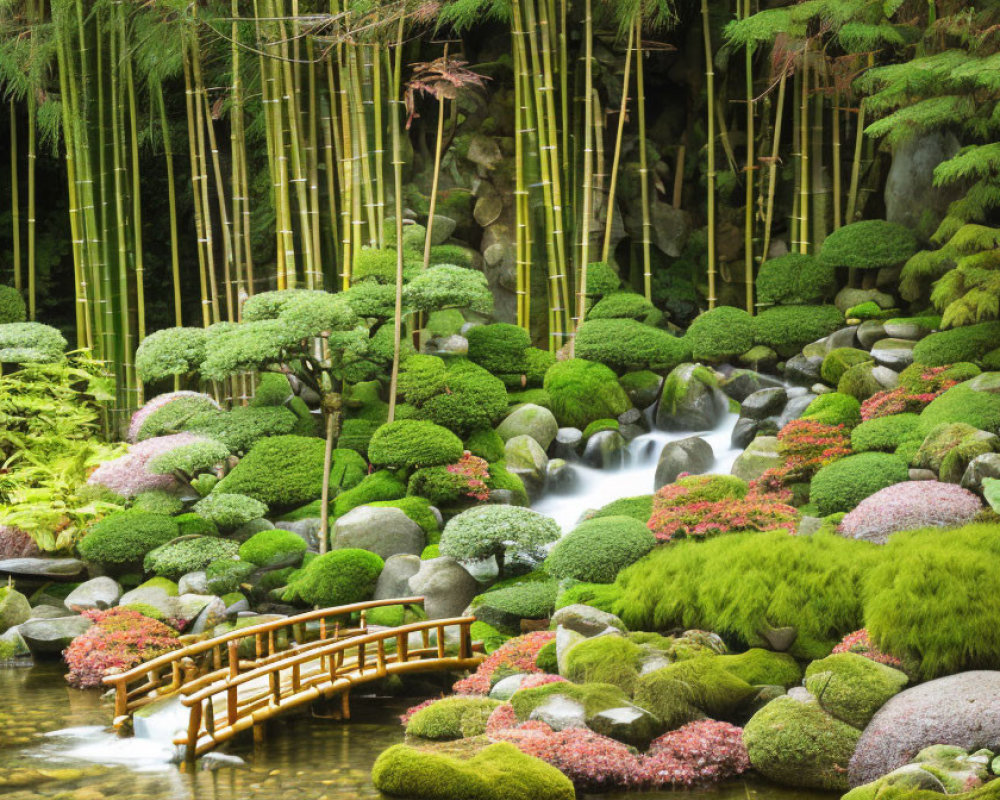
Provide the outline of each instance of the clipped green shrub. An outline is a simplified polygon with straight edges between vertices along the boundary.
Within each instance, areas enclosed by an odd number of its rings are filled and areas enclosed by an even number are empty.
[[[1000,340],[1000,322],[995,321],[976,324],[933,333],[918,341],[913,350],[914,361],[925,366],[940,366],[962,362],[980,363],[984,356],[995,348]]]
[[[450,740],[483,735],[486,731],[486,722],[493,710],[500,705],[501,701],[483,697],[456,696],[443,698],[415,712],[410,718],[406,726],[406,734],[432,740]]]
[[[493,299],[486,276],[481,272],[457,266],[441,264],[421,272],[404,287],[404,303],[413,310],[429,312],[451,308],[467,308],[473,311],[488,314],[493,311]]]
[[[474,598],[471,604],[472,612],[477,619],[485,622],[508,634],[517,635],[521,629],[521,619],[533,620],[546,619],[554,612],[556,596],[558,592],[558,583],[554,580],[521,580],[514,583],[493,589]]]
[[[844,317],[835,306],[824,305],[820,306],[790,305],[776,307],[765,310],[753,318],[754,338],[756,344],[770,347],[781,356],[787,358],[799,352],[803,346],[826,336],[838,329],[844,324]]]
[[[167,491],[155,489],[139,493],[133,500],[131,508],[135,510],[171,516],[177,514],[183,510],[184,502],[175,494]]]
[[[377,421],[355,418],[350,418],[343,421],[340,435],[337,441],[338,447],[355,451],[363,456],[367,454],[371,439],[375,432],[384,420]]]
[[[1000,433],[1000,395],[994,393],[974,390],[967,384],[960,384],[947,390],[931,402],[919,415],[918,433],[927,435],[938,426],[945,423],[964,423],[976,428],[993,433]]]
[[[15,322],[0,325],[0,363],[24,364],[29,363],[56,363],[62,361],[68,342],[56,328],[36,322]]]
[[[637,520],[644,524],[648,522],[652,512],[653,495],[641,495],[641,496],[621,498],[587,514],[589,519],[597,519],[607,517],[627,516]]]
[[[998,449],[996,437],[963,422],[941,424],[932,429],[923,440],[909,463],[915,467],[932,470],[938,474],[941,481],[959,483],[969,463],[977,456],[993,452]]]
[[[642,295],[631,292],[622,291],[609,294],[595,304],[586,315],[586,320],[609,319],[632,319],[650,325],[656,325],[662,320],[663,314],[650,302]]]
[[[754,345],[753,317],[744,310],[728,306],[720,306],[701,314],[692,322],[685,335],[693,360],[715,363],[728,361],[751,349]]]
[[[406,484],[390,471],[386,470],[380,470],[364,477],[355,487],[339,493],[333,504],[333,516],[338,517],[359,506],[369,504],[376,501],[386,501],[400,499],[406,495]],[[317,513],[309,516],[319,516],[317,507]]]
[[[531,345],[530,335],[523,327],[506,323],[475,326],[468,331],[466,337],[468,341],[468,359],[494,374],[522,374],[526,368],[526,351]]]
[[[298,419],[292,411],[282,406],[236,406],[229,412],[213,411],[192,416],[183,429],[223,443],[234,453],[246,453],[256,441],[264,437],[291,434],[297,429]]]
[[[603,297],[617,292],[621,286],[621,280],[614,268],[604,261],[587,264],[587,295],[594,297]]]
[[[194,511],[203,517],[210,520],[222,531],[231,531],[249,522],[262,518],[268,511],[267,506],[260,501],[246,495],[218,492],[208,495],[193,506]]]
[[[501,460],[505,457],[505,444],[502,438],[493,428],[485,428],[473,432],[466,438],[465,447],[472,455],[482,458],[489,462]]]
[[[502,376],[508,385],[519,388],[523,385],[536,388],[542,386],[546,372],[557,360],[555,354],[547,350],[531,347],[525,352],[526,368],[523,375]]]
[[[19,323],[26,321],[27,317],[27,308],[20,291],[14,287],[0,284],[0,324]]]
[[[212,562],[205,568],[208,590],[213,594],[220,596],[238,591],[240,587],[257,569],[255,565],[246,561],[240,561],[230,557]]]
[[[612,609],[631,630],[707,629],[756,647],[768,647],[762,633],[772,628],[795,627],[798,634],[789,652],[798,657],[824,657],[841,637],[861,627],[861,582],[869,566],[878,556],[877,545],[820,533],[807,537],[791,536],[781,530],[762,533],[737,533],[702,541],[684,540],[652,551],[648,556],[620,573],[616,585],[620,593]]]
[[[205,349],[206,335],[205,329],[192,327],[173,327],[154,332],[145,337],[136,350],[135,359],[136,370],[140,379],[147,382],[160,380],[169,377],[186,375],[197,370],[205,358]]]
[[[238,543],[216,537],[190,537],[176,540],[157,547],[146,555],[143,562],[144,570],[175,581],[187,573],[202,570],[215,561],[235,556],[239,548]]]
[[[656,545],[656,539],[645,524],[629,516],[607,516],[584,521],[556,543],[545,562],[546,570],[557,578],[569,578],[592,583],[611,583],[622,569],[637,561],[649,552]]]
[[[805,687],[818,699],[820,704],[829,714],[859,729],[864,729],[878,710],[893,696],[903,689],[909,681],[905,673],[856,653],[841,652],[810,663],[805,672]]]
[[[908,464],[896,455],[878,452],[866,452],[840,459],[821,468],[813,477],[810,483],[810,501],[823,516],[839,512],[849,512],[863,500],[883,488],[909,479]]]
[[[287,377],[283,374],[271,372],[264,372],[259,375],[259,381],[254,392],[254,396],[250,401],[251,406],[259,407],[283,405],[292,398],[292,391]]]
[[[687,341],[664,330],[656,328],[633,319],[591,319],[582,324],[575,335],[574,354],[579,358],[601,363],[620,372],[636,369],[654,369],[668,371],[689,359],[689,347]]]
[[[605,365],[580,358],[555,363],[545,374],[544,387],[551,400],[551,409],[561,425],[583,429],[593,420],[605,418],[615,418],[631,408],[631,402],[620,385],[614,372]]]
[[[583,640],[567,651],[563,676],[575,683],[602,683],[616,686],[628,695],[632,695],[639,676],[638,665],[645,651],[637,644],[622,636],[607,635]]]
[[[490,427],[497,423],[507,411],[508,397],[503,381],[492,375],[485,369],[465,359],[451,359],[447,365],[443,360],[433,356],[414,356],[407,360],[406,367],[400,377],[400,393],[414,409],[413,418],[431,421],[460,435],[465,435],[475,430]]]
[[[211,472],[230,455],[229,448],[220,442],[208,439],[201,439],[177,446],[150,459],[145,467],[149,473],[163,475],[173,475],[185,481],[189,481],[202,472]]]
[[[380,426],[373,436],[369,448],[369,460],[373,465],[401,467],[420,467],[442,465],[456,462],[463,455],[462,441],[448,429],[425,420],[400,420]]]
[[[82,540],[76,545],[83,559],[98,564],[118,574],[137,570],[142,564],[143,559],[147,553],[178,536],[178,524],[167,515],[130,510],[112,513],[90,527]]]
[[[186,430],[188,424],[193,418],[206,414],[222,414],[215,400],[208,395],[194,392],[174,392],[153,398],[135,416],[130,426],[129,437],[130,441],[140,441],[159,436],[177,433]]]
[[[387,283],[381,283],[374,280],[363,280],[355,283],[344,294],[345,299],[351,308],[361,319],[388,319],[393,316],[395,308],[395,285]],[[396,268],[393,264],[393,273]]]
[[[877,417],[863,422],[851,430],[851,447],[854,452],[859,453],[871,451],[894,452],[901,444],[915,438],[920,439],[917,429],[919,422],[919,415],[911,413],[902,413],[883,417]]]
[[[184,513],[173,518],[178,528],[178,535],[182,536],[195,535],[200,535],[215,536],[219,535],[218,527],[211,521],[194,512]]]
[[[505,505],[486,505],[469,509],[455,516],[447,523],[441,536],[440,550],[443,555],[469,562],[496,556],[502,570],[505,558],[520,553],[536,553],[545,545],[558,539],[561,532],[555,521],[544,515],[530,509]]]
[[[836,290],[835,268],[813,256],[804,254],[790,253],[783,256],[765,261],[760,267],[755,284],[759,304],[765,305],[803,305],[818,304],[831,298]]]
[[[445,337],[458,334],[466,321],[462,312],[457,309],[448,309],[429,313],[425,327],[427,334],[432,337]]]
[[[366,550],[347,548],[332,551],[312,559],[288,586],[284,596],[286,600],[300,600],[308,604],[323,607],[332,607],[360,602],[370,598],[384,563],[379,556]]]
[[[275,568],[299,565],[307,549],[306,542],[294,532],[280,529],[272,529],[258,532],[252,536],[239,547],[238,554],[241,560],[263,568]]]
[[[821,367],[821,376],[826,383],[836,386],[844,374],[853,366],[872,362],[873,358],[869,352],[851,347],[842,347],[830,351],[823,360]]]
[[[858,399],[850,395],[837,392],[831,392],[817,397],[811,402],[802,415],[801,419],[811,420],[826,425],[843,425],[849,429],[861,423],[861,405]]]
[[[389,284],[395,281],[397,266],[397,253],[395,249],[382,249],[363,247],[355,253],[351,276],[352,283],[368,279],[384,284]]]
[[[917,252],[919,245],[915,234],[906,226],[883,220],[873,219],[846,224],[826,237],[819,256],[821,262],[831,267],[847,267],[855,269],[878,269],[902,264]]]

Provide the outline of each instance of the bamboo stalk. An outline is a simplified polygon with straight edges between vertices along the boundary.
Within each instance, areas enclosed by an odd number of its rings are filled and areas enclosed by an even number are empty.
[[[21,254],[21,235],[20,212],[17,135],[17,120],[15,99],[12,95],[9,101],[10,129],[11,204],[12,230],[12,250],[13,282],[16,289],[21,290],[23,281]]]
[[[400,118],[402,111],[399,107],[402,88],[402,63],[405,26],[405,17],[400,15],[397,25],[392,87],[392,103],[398,107],[390,108],[393,156],[392,160],[394,187],[395,221],[395,230],[397,243],[393,327],[393,356],[390,379],[388,416],[386,421],[393,422],[395,412],[401,347],[402,325],[402,299],[404,256],[402,246],[403,225],[402,215],[403,211],[402,194],[403,187]]]
[[[427,224],[426,228],[423,258],[423,266],[425,270],[429,267],[433,233],[433,228],[440,174],[443,145],[443,137],[445,110],[445,99],[443,95],[438,97],[438,115],[435,142],[435,154]],[[397,238],[397,250],[402,253],[402,238]],[[447,58],[447,44],[445,53]]]
[[[585,0],[584,7],[585,81],[584,92],[584,141],[583,156],[584,160],[583,191],[580,236],[580,275],[577,292],[577,309],[576,332],[583,323],[586,310],[586,284],[589,255],[593,182],[593,55],[593,33],[592,0]],[[572,344],[575,350],[575,337]]]
[[[622,92],[612,163],[608,193],[608,203],[601,260],[607,263],[609,256],[615,205],[615,199],[620,161],[625,123],[627,114],[628,98],[633,47],[636,33],[635,25],[630,25],[627,45]]]
[[[746,95],[747,102],[746,117],[747,155],[746,159],[744,240],[745,294],[746,309],[748,313],[754,313],[754,197],[755,185],[754,176],[756,168],[755,139],[753,55],[752,46],[748,44],[745,49]],[[746,0],[744,14],[746,20],[751,16],[751,0]]]
[[[832,148],[833,180],[833,229],[838,230],[842,225],[842,166],[840,120],[840,92],[836,89],[834,96],[832,115]]]
[[[809,251],[809,198],[810,176],[809,144],[809,85],[808,42],[802,56],[800,88],[800,155],[801,170],[799,208],[800,231],[799,252],[806,255]]]
[[[864,140],[865,108],[863,98],[859,104],[854,155],[852,164],[851,179],[848,194],[847,209],[845,223],[850,224],[856,220],[858,195],[860,178],[860,169]]]
[[[708,309],[715,308],[716,298],[715,285],[716,279],[715,226],[715,189],[716,175],[715,152],[715,126],[714,107],[715,103],[713,54],[711,41],[709,8],[708,0],[701,0],[701,8],[707,87],[707,136],[708,158],[707,185],[708,262],[707,266],[708,288]]]
[[[779,81],[777,105],[775,112],[775,122],[770,160],[765,218],[764,235],[761,258],[761,265],[768,260],[773,226],[774,208],[778,161],[779,157],[784,110],[787,79],[787,71],[783,71]]]
[[[643,285],[645,298],[651,302],[652,296],[651,277],[652,273],[651,260],[651,241],[650,232],[651,228],[649,178],[649,171],[646,138],[645,84],[644,71],[641,15],[637,14],[635,24],[637,99],[639,138],[642,216]],[[714,236],[710,235],[710,249],[714,254]],[[710,151],[714,160],[714,148]]]

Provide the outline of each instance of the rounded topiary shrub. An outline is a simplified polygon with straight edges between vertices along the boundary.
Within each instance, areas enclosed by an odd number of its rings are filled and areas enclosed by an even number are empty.
[[[307,543],[293,531],[275,529],[257,532],[239,547],[239,559],[263,568],[276,568],[296,565],[301,562],[307,549]]]
[[[491,427],[501,419],[508,407],[508,395],[503,381],[482,367],[464,359],[453,359],[446,365],[441,359],[431,356],[414,356],[409,359],[400,380],[400,390],[406,400],[414,409],[413,418],[427,420],[462,435],[478,429]]]
[[[828,425],[844,425],[849,429],[861,422],[861,403],[854,397],[837,391],[817,396],[806,409],[800,418]]]
[[[650,302],[642,295],[636,293],[621,291],[608,295],[596,303],[587,314],[587,320],[608,319],[633,319],[647,324],[656,325],[662,318],[663,314]]]
[[[193,510],[201,516],[212,521],[220,530],[227,531],[235,529],[246,523],[259,519],[265,515],[268,510],[266,505],[260,501],[245,495],[218,492],[205,497],[193,506]]]
[[[160,546],[148,553],[144,558],[143,565],[144,570],[175,581],[187,573],[202,570],[215,561],[235,556],[240,546],[236,542],[215,537],[191,537],[176,540]]]
[[[140,493],[134,499],[131,507],[133,510],[149,512],[171,516],[180,513],[184,508],[185,503],[176,493],[155,489]]]
[[[468,343],[468,358],[472,361],[494,374],[522,374],[526,367],[526,351],[531,345],[531,339],[528,331],[519,326],[506,323],[475,326],[468,331],[466,336]]]
[[[918,433],[926,436],[941,424],[964,423],[973,427],[993,433],[1000,433],[1000,395],[991,392],[975,390],[969,383],[962,383],[947,390],[931,402],[919,415]]]
[[[25,303],[20,291],[12,286],[0,285],[0,324],[17,323],[24,322],[27,317],[27,311]]]
[[[385,284],[392,283],[395,279],[397,268],[397,253],[395,249],[381,249],[364,247],[356,251],[351,276],[352,282],[368,279]]]
[[[591,422],[598,419],[617,417],[633,406],[620,385],[614,372],[608,366],[580,358],[555,363],[546,373],[543,385],[551,400],[551,409],[561,425],[584,429]]]
[[[780,356],[787,358],[799,352],[803,346],[828,335],[844,325],[844,315],[834,306],[800,306],[788,305],[768,309],[753,318],[755,344],[771,347]]]
[[[752,348],[754,344],[753,317],[745,311],[730,306],[720,306],[699,315],[691,324],[685,336],[691,351],[692,358],[697,361],[718,362],[730,360]]]
[[[57,328],[36,322],[15,322],[0,325],[0,363],[54,363],[62,361],[68,343]]]
[[[457,462],[463,453],[463,445],[460,439],[448,429],[426,420],[400,420],[380,426],[373,435],[368,450],[369,460],[373,465],[399,467],[422,467],[442,465]]]
[[[575,353],[579,358],[601,363],[619,371],[650,368],[668,371],[688,359],[688,345],[686,340],[659,329],[633,319],[591,319],[580,326],[575,339]]]
[[[620,570],[635,562],[651,550],[656,545],[656,538],[642,522],[627,516],[606,516],[585,521],[556,543],[545,562],[547,572],[557,578],[568,578],[595,583],[612,583]]]
[[[883,488],[909,479],[908,463],[894,454],[870,452],[846,457],[821,468],[813,477],[810,484],[810,501],[823,516],[839,512],[849,512],[863,500]]]
[[[899,265],[908,260],[920,247],[914,232],[905,226],[883,220],[865,220],[846,225],[830,234],[824,241],[819,257],[823,263],[833,267],[847,267],[857,269],[877,269]]]
[[[984,322],[976,324],[933,333],[923,338],[914,346],[913,353],[915,363],[930,367],[967,362],[980,363],[984,356],[995,348],[1000,340],[1000,322]]]
[[[193,415],[184,426],[184,430],[222,442],[234,453],[246,453],[256,441],[264,437],[290,434],[296,431],[299,421],[292,411],[282,406],[236,406],[231,411],[225,412],[218,411]]]
[[[165,515],[140,511],[124,511],[113,513],[91,526],[82,540],[78,543],[77,548],[84,559],[101,565],[110,571],[119,573],[133,571],[140,567],[147,553],[175,538],[178,534],[178,526],[172,518]]]
[[[919,415],[911,413],[902,413],[883,417],[877,417],[863,422],[851,431],[851,448],[858,453],[872,451],[894,452],[903,442],[916,438],[919,442],[922,438],[916,432],[919,422]]]
[[[385,563],[378,555],[365,550],[349,548],[333,551],[312,559],[293,582],[289,584],[285,594],[287,600],[297,599],[311,605],[330,607],[355,603],[369,599],[374,591],[375,585]]]
[[[355,487],[339,493],[333,505],[333,516],[339,517],[356,507],[376,501],[400,499],[406,495],[406,484],[389,470],[380,470],[364,477]],[[319,509],[315,509],[318,517]]]
[[[760,267],[755,284],[759,304],[764,305],[807,305],[820,303],[832,297],[836,289],[835,271],[834,267],[811,255],[790,253],[783,256],[768,260]]]
[[[188,423],[193,417],[206,414],[221,413],[218,403],[209,395],[197,392],[179,391],[158,395],[150,400],[134,414],[130,422],[128,437],[129,441],[136,442],[159,436],[174,434],[185,430]]]
[[[516,506],[498,505],[487,505],[469,509],[453,517],[446,525],[440,539],[440,551],[442,555],[466,561],[473,561],[496,556],[502,567],[505,555],[515,555],[519,553],[534,553],[547,544],[559,538],[561,530],[554,520],[533,510]]]
[[[821,376],[826,383],[836,386],[844,374],[853,366],[874,361],[871,354],[863,350],[849,347],[832,349],[824,358],[821,367]]]
[[[135,359],[138,376],[144,381],[155,381],[170,377],[184,375],[196,371],[204,360],[206,355],[206,333],[204,328],[173,327],[154,332],[143,339],[136,351]]]

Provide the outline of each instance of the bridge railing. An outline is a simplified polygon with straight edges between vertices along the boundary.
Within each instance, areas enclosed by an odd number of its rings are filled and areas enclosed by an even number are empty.
[[[348,691],[353,685],[404,672],[473,668],[481,659],[471,637],[472,616],[460,618],[428,620],[326,643],[303,652],[292,653],[242,672],[238,661],[231,661],[228,676],[209,684],[186,684],[181,688],[182,704],[190,709],[186,738],[174,741],[186,745],[188,758],[192,758],[239,733],[302,704],[341,693],[344,718],[349,717]],[[447,631],[457,628],[457,654],[448,654]],[[410,647],[410,637],[420,634],[420,647]],[[224,711],[220,718],[217,706]]]
[[[143,663],[125,672],[104,677],[103,683],[115,689],[114,727],[118,728],[125,723],[136,710],[158,699],[175,693],[183,687],[190,692],[240,670],[240,649],[252,644],[253,657],[246,661],[257,666],[281,659],[289,652],[306,653],[329,644],[367,634],[366,612],[371,609],[394,605],[422,605],[424,597],[407,597],[365,602],[320,609],[233,630],[222,635],[193,643]],[[360,612],[360,624],[355,628],[342,626],[341,619]],[[307,642],[306,627],[310,623],[318,623],[317,639]]]

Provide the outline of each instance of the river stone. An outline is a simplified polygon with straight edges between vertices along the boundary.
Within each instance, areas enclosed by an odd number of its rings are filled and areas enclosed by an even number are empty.
[[[574,467],[561,458],[554,458],[549,461],[546,472],[546,486],[549,491],[559,494],[570,494],[575,490],[579,482],[579,475]]]
[[[984,372],[971,380],[968,384],[969,388],[975,391],[979,391],[993,393],[1000,393],[1000,372]]]
[[[540,482],[544,482],[545,471],[548,463],[548,458],[543,447],[531,436],[522,433],[506,441],[505,448],[505,460],[509,469],[520,469],[529,471]]]
[[[969,671],[926,682],[897,694],[878,711],[863,733],[849,765],[849,779],[852,786],[865,784],[913,760],[921,750],[931,745],[945,743],[960,747],[967,751],[987,748],[994,752],[1000,749],[1000,671]]]
[[[506,702],[512,697],[515,692],[519,690],[527,675],[525,674],[517,674],[507,676],[496,683],[489,692],[489,697]]]
[[[777,437],[771,436],[759,436],[750,443],[746,450],[737,457],[731,470],[732,474],[748,482],[760,477],[768,469],[780,466],[785,462],[783,458],[777,451]]]
[[[787,400],[787,391],[783,388],[766,388],[753,393],[746,397],[741,404],[741,417],[759,420],[778,413],[784,406]]]
[[[779,360],[778,354],[771,348],[764,345],[756,345],[738,357],[738,362],[753,370],[773,370]]]
[[[821,369],[823,358],[818,356],[809,357],[801,354],[792,357],[786,361],[784,371],[785,377],[792,382],[807,386],[814,384],[821,379]]]
[[[244,759],[238,756],[230,754],[215,752],[208,752],[200,758],[198,762],[199,768],[203,771],[215,771],[221,769],[247,769],[248,766]]]
[[[669,442],[664,446],[659,457],[655,473],[653,490],[657,491],[664,486],[674,482],[681,473],[702,474],[708,471],[714,462],[714,454],[711,446],[702,437],[693,436]]]
[[[51,619],[64,618],[70,616],[74,614],[62,605],[57,605],[40,604],[33,607],[28,619]]]
[[[912,340],[891,338],[877,341],[871,350],[871,355],[880,365],[896,370],[900,370],[913,363],[913,349],[915,344]]]
[[[377,580],[374,595],[374,600],[381,600],[406,597],[409,593],[409,580],[420,570],[421,560],[418,555],[410,554],[397,554],[385,559],[384,567]]]
[[[561,625],[556,626],[556,647],[557,663],[560,674],[563,674],[566,670],[566,658],[569,651],[577,644],[587,638],[584,634]]]
[[[742,369],[735,369],[720,385],[721,390],[729,397],[741,403],[747,397],[755,392],[768,388],[782,388],[781,382],[775,378],[761,374],[752,370]]]
[[[103,576],[92,579],[81,584],[72,591],[66,598],[64,602],[67,609],[77,612],[95,609],[103,610],[116,605],[122,594],[122,587],[112,578]]]
[[[582,458],[583,463],[589,466],[602,469],[612,469],[620,467],[626,462],[628,453],[628,443],[618,430],[605,430],[591,435],[587,441]]]
[[[8,575],[15,578],[22,577],[36,577],[56,581],[72,582],[86,577],[87,566],[83,561],[72,558],[21,558],[7,559],[0,561],[0,576]]]
[[[737,420],[732,431],[730,443],[732,448],[741,450],[747,447],[757,434],[760,428],[760,423],[756,420],[742,417]]]
[[[517,408],[506,417],[496,429],[501,438],[506,442],[518,436],[525,435],[529,436],[537,442],[543,450],[547,450],[557,435],[559,427],[555,417],[550,410],[541,406],[528,403]]]
[[[18,626],[18,631],[34,657],[58,657],[68,647],[72,640],[86,632],[94,623],[82,616],[67,616],[56,619],[37,619],[27,621]]]
[[[416,596],[425,596],[424,609],[429,619],[443,619],[460,617],[479,591],[479,584],[471,574],[456,560],[446,557],[440,557],[422,561],[418,570],[409,580],[409,594]]]
[[[27,621],[30,617],[32,609],[26,596],[16,590],[11,586],[0,586],[0,633],[4,633],[9,629]]]
[[[587,719],[587,726],[597,733],[644,751],[653,739],[662,732],[662,726],[658,719],[640,706],[630,705],[600,711]]]
[[[551,619],[551,624],[580,634],[585,637],[591,637],[604,632],[610,627],[622,631],[626,630],[624,623],[615,615],[584,604],[572,604],[556,610]]]
[[[1000,453],[986,453],[978,456],[969,463],[961,479],[961,486],[971,491],[979,492],[982,488],[982,482],[984,478],[1000,478]]]
[[[790,398],[781,414],[777,418],[776,425],[778,431],[790,422],[800,418],[817,395],[811,392],[807,392]]]
[[[818,383],[810,387],[809,390],[812,394],[819,395],[832,393],[836,390],[824,384]]]
[[[888,335],[882,323],[877,320],[866,320],[859,325],[857,331],[857,339],[862,348],[869,349],[878,341],[887,337]]]
[[[571,728],[586,728],[586,714],[583,704],[565,695],[559,694],[554,694],[530,712],[529,719],[543,722],[555,731],[559,731]]]
[[[178,592],[181,594],[209,594],[207,577],[205,571],[196,571],[186,574],[181,577],[178,582]]]
[[[186,634],[197,635],[212,630],[219,624],[225,621],[228,615],[228,610],[225,603],[220,597],[208,596],[209,600],[185,630]],[[177,601],[181,601],[189,597],[207,597],[203,595],[182,595]]]
[[[422,528],[398,508],[389,507],[359,506],[338,518],[332,530],[333,549],[359,548],[375,553],[384,559],[400,553],[420,555],[426,543],[426,537]]]
[[[250,538],[257,533],[267,530],[271,530],[276,527],[272,522],[264,518],[260,518],[246,522],[238,527],[234,532],[227,537],[242,543]]]
[[[942,794],[947,794],[946,788],[939,778],[919,764],[915,763],[905,765],[878,779],[878,787],[885,787],[889,786],[907,791],[930,791]]]
[[[710,371],[700,365],[688,363],[677,366],[665,379],[656,412],[656,428],[668,431],[709,431],[715,429],[728,411],[728,401],[717,385]]]
[[[275,524],[275,528],[293,532],[305,541],[309,549],[314,551],[318,550],[319,546],[321,526],[321,520],[318,516],[314,518],[308,518],[292,521],[280,521]]]
[[[858,325],[852,325],[847,327],[840,329],[825,337],[824,343],[827,354],[834,349],[843,348],[854,348],[858,329]]]
[[[558,429],[553,446],[553,457],[564,459],[571,462],[579,459],[579,453],[583,440],[583,434],[580,429],[571,427],[565,427]]]
[[[802,350],[802,355],[808,358],[825,358],[829,351],[826,344],[828,338],[824,337],[814,342],[805,345]]]
[[[834,300],[834,304],[842,313],[846,313],[849,309],[865,302],[874,302],[882,309],[888,309],[894,307],[894,301],[891,295],[876,289],[866,289],[846,287],[839,291]]]
[[[136,604],[141,605],[149,605],[156,609],[165,617],[170,617],[173,610],[171,602],[176,595],[172,595],[163,585],[142,585],[124,594],[119,601],[119,605],[123,606]]]
[[[938,481],[938,474],[934,470],[917,468],[910,468],[908,471],[908,477],[910,481]]]
[[[896,388],[899,383],[899,373],[885,366],[876,366],[871,369],[870,375],[886,390]]]
[[[18,627],[14,627],[0,635],[0,653],[7,652],[8,658],[15,659],[25,657],[30,655],[30,651],[24,639],[21,635]],[[0,665],[4,664],[4,659],[0,657]]]
[[[215,624],[224,620],[224,605],[219,598],[213,595],[186,594],[170,598],[168,605],[168,612],[166,617],[188,623],[184,626],[185,630],[197,619],[208,606],[218,603],[216,607],[221,609],[222,615]]]

